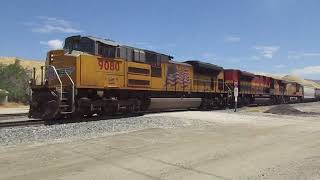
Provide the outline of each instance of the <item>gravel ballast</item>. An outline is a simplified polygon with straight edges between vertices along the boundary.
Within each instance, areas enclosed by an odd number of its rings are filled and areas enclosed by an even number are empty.
[[[277,126],[283,124],[285,119],[289,119],[293,121],[303,116],[308,117],[315,120],[319,118],[318,112],[312,112],[317,107],[319,107],[319,102],[315,103],[310,103],[308,107],[315,107],[312,109],[305,107],[304,110],[310,110],[311,112],[302,112],[298,109],[307,105],[302,104],[298,104],[293,107],[290,105],[282,105],[273,107],[266,113],[240,111],[235,113],[231,110],[204,112],[187,111],[183,112],[163,113],[150,114],[142,116],[128,117],[117,119],[113,119],[94,121],[61,124],[6,128],[0,128],[0,145],[12,145],[32,143],[50,143],[56,141],[71,141],[77,139],[84,139],[107,136],[122,133],[126,133],[151,128],[178,128],[185,127],[200,128],[220,124],[231,124],[246,123],[250,121],[255,122],[259,122],[259,125],[265,125],[269,126],[271,121],[276,121]]]
[[[44,126],[46,125],[38,126],[19,127],[9,128],[0,128],[0,144],[5,145],[9,145],[29,143],[36,142],[44,142],[48,141],[65,139],[84,138],[90,138],[98,136],[111,135],[118,133],[123,133],[128,132],[135,131],[148,128],[168,128],[183,127],[198,124],[196,120],[186,120],[182,118],[169,118],[162,116],[157,116],[153,117],[147,116],[141,116],[137,117],[133,117],[117,119],[94,121],[74,123],[52,125]]]
[[[312,112],[304,112],[300,110],[293,107],[293,106],[286,104],[281,105],[275,106],[270,109],[266,111],[265,112],[265,113],[269,113],[281,115],[320,115],[320,113]]]

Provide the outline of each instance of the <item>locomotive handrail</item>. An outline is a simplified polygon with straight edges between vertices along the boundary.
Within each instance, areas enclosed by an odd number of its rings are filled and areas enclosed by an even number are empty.
[[[66,70],[65,71],[65,72],[67,76],[72,84],[72,104],[71,102],[72,108],[71,106],[72,110],[72,114],[74,111],[74,105],[75,99],[74,101],[75,91],[75,83],[74,82]]]
[[[60,77],[58,73],[57,72],[56,68],[52,65],[47,65],[43,66],[40,67],[48,67],[52,68],[60,84],[60,100],[62,100],[63,91],[62,86],[62,82]]]
[[[232,92],[231,88],[229,87],[228,83],[225,83],[226,87],[227,87],[229,92]]]

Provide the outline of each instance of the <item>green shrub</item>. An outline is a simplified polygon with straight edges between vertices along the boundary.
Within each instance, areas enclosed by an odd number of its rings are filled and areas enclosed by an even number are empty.
[[[2,99],[7,96],[8,92],[4,90],[0,89],[0,99]]]
[[[31,77],[31,72],[21,66],[18,59],[17,58],[14,64],[6,65],[0,64],[0,89],[4,89],[8,91],[9,92],[8,96],[8,100],[14,102],[18,102],[27,103],[29,98],[28,96],[29,92],[29,86],[28,82]]]

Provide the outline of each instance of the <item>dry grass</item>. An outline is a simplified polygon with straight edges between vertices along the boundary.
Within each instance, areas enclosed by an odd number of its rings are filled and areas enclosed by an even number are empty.
[[[3,108],[21,108],[28,107],[26,105],[21,103],[10,102],[3,105],[0,105],[0,109]]]
[[[303,78],[296,76],[290,75],[285,76],[283,78],[284,80],[293,81],[301,84],[305,86],[308,86],[316,88],[320,88],[320,84],[317,83],[313,81],[303,79]]]

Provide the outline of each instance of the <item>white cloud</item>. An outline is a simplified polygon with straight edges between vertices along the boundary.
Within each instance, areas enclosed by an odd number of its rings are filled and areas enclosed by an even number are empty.
[[[225,37],[224,41],[228,43],[236,43],[241,41],[241,38],[240,37],[232,36],[228,36],[226,37]]]
[[[293,51],[289,51],[288,54],[288,59],[296,59],[309,58],[316,57],[320,58],[320,52],[301,52]]]
[[[39,22],[28,22],[24,24],[31,27],[33,32],[42,33],[78,33],[82,32],[82,30],[75,28],[72,23],[68,21],[63,19],[59,19],[54,17],[50,17],[40,16],[42,17],[37,17],[38,21]]]
[[[258,50],[261,55],[265,58],[269,59],[273,58],[274,54],[278,52],[280,48],[279,46],[254,46],[256,47],[252,47],[257,50]]]
[[[53,39],[55,40],[50,40],[46,42],[44,41],[42,41],[39,43],[47,46],[51,49],[55,50],[58,49],[62,49],[63,47],[63,41],[62,41],[58,39]]]
[[[284,76],[288,75],[284,73],[276,73],[272,72],[274,73],[268,72],[257,71],[255,72],[253,71],[252,73],[259,75],[267,76],[281,78]]]
[[[278,46],[256,46],[253,48],[259,51],[259,52],[263,57],[271,59],[278,50],[279,52],[280,47]]]
[[[292,73],[292,74],[304,76],[309,75],[320,75],[320,65],[318,66],[309,66],[298,69],[293,70]]]

